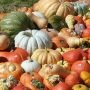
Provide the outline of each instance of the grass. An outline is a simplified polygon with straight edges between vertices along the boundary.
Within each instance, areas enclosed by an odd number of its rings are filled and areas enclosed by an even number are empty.
[[[15,10],[20,7],[26,6],[27,7],[31,7],[34,3],[38,1],[39,0],[0,0],[0,12],[9,12]]]

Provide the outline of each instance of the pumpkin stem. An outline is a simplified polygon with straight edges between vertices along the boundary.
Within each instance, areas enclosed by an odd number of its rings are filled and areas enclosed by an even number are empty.
[[[49,53],[49,49],[48,51],[47,47],[45,47],[46,52]]]
[[[33,78],[32,83],[35,87],[40,89],[45,87],[44,84],[39,81],[35,79],[34,80]]]
[[[31,33],[25,32],[24,35],[31,37],[33,35]]]

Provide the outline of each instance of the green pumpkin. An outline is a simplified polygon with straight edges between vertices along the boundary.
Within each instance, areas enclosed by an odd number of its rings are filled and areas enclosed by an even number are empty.
[[[0,23],[0,27],[1,31],[5,32],[10,36],[15,35],[22,30],[24,30],[28,28],[33,29],[35,28],[35,26],[33,22],[31,21],[29,17],[27,17],[25,13],[16,11],[14,11],[8,14],[6,15],[8,16],[6,16],[2,19]]]
[[[86,3],[73,2],[72,3],[74,6],[75,14],[79,15],[83,15],[82,16],[86,14],[88,10],[88,7]]]
[[[64,19],[62,17],[55,15],[51,16],[48,20],[48,22],[52,27],[53,28],[56,30],[59,30],[65,27],[67,27],[67,24],[66,24]]]

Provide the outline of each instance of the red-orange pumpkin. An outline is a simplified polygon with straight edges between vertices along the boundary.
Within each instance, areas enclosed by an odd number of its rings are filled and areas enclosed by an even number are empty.
[[[0,58],[1,58],[0,62],[7,61],[14,62],[20,64],[22,61],[26,60],[29,55],[25,50],[20,48],[16,48],[16,49],[9,52],[0,52]],[[2,58],[6,58],[6,60],[4,59]]]

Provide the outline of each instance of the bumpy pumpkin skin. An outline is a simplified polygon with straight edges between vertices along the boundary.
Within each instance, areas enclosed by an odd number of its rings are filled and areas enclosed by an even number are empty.
[[[15,47],[19,47],[25,49],[29,54],[34,52],[36,49],[41,48],[46,48],[44,47],[51,48],[52,46],[51,38],[48,36],[48,34],[40,30],[41,31],[37,30],[25,30],[27,31],[22,31],[16,35],[16,36],[14,40],[15,40]]]
[[[52,49],[37,49],[36,51],[35,49],[35,53],[34,51],[31,57],[32,60],[35,60],[42,65],[45,64],[54,64],[58,62],[58,61],[62,59],[62,58],[61,54],[57,51]]]
[[[70,75],[70,71],[68,70],[67,70],[59,65],[55,64],[44,64],[38,73],[39,73],[40,76],[44,78],[50,75],[55,75],[55,74],[59,75],[63,78],[65,78],[69,73]]]
[[[11,75],[13,75],[18,81],[20,78],[21,74],[23,74],[23,70],[20,66],[19,64],[10,62],[6,62],[4,63],[0,63],[0,78],[6,78],[10,76]]]
[[[70,2],[65,2],[61,0],[39,0],[36,4],[34,4],[33,9],[34,9],[34,11],[40,11],[45,14],[46,17],[49,18],[50,16],[52,16],[52,15],[57,15],[62,17],[66,17],[68,14],[72,14],[74,12],[74,8],[73,5]],[[64,2],[63,4],[62,2]],[[62,4],[61,3],[62,3]]]

